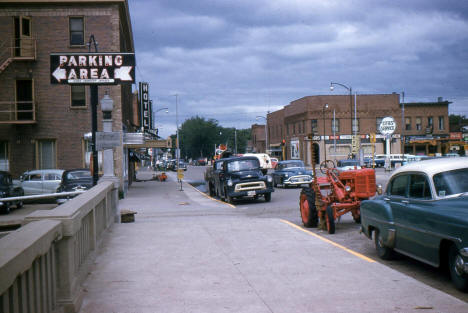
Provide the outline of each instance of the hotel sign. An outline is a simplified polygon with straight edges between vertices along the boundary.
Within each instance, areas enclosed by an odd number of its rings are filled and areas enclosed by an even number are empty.
[[[50,54],[50,62],[51,84],[75,84],[98,85],[106,85],[126,83],[133,83],[135,80],[135,60],[134,53],[114,53],[109,52],[105,53],[54,53]]]

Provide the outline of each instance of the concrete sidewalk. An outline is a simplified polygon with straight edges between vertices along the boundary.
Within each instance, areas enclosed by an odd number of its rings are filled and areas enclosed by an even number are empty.
[[[167,182],[150,181],[137,182],[132,185],[127,197],[120,201],[120,209],[131,209],[138,212],[134,223],[116,224],[103,242],[103,247],[84,286],[86,293],[81,312],[145,313],[150,312],[253,312],[347,312],[468,312],[468,304],[412,279],[377,262],[355,255],[279,219],[253,218],[241,214],[232,206],[209,199],[187,184],[183,186],[184,191],[180,191],[173,174]],[[151,178],[152,173],[141,172],[139,178]]]

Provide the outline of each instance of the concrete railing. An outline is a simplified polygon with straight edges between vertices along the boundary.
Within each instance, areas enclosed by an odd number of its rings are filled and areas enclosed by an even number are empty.
[[[0,239],[0,312],[4,313],[15,312],[77,312],[81,305],[83,294],[81,286],[86,277],[99,243],[104,233],[116,218],[118,197],[117,190],[112,182],[102,182],[88,191],[54,209],[36,211],[26,217],[26,225]]]

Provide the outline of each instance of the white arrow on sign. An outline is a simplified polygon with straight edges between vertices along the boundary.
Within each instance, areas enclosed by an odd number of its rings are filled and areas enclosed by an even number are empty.
[[[132,79],[131,75],[130,77],[130,72],[132,68],[132,66],[123,66],[119,68],[115,68],[114,73],[114,77],[115,79],[119,79],[123,81],[131,81]]]
[[[66,78],[66,70],[58,66],[52,74],[56,79],[56,80],[60,82],[61,80]]]

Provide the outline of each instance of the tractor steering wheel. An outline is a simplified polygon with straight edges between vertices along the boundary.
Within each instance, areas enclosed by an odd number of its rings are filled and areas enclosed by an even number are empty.
[[[333,160],[325,160],[320,163],[320,170],[322,174],[326,174],[329,169],[332,170],[336,170],[336,166]]]

